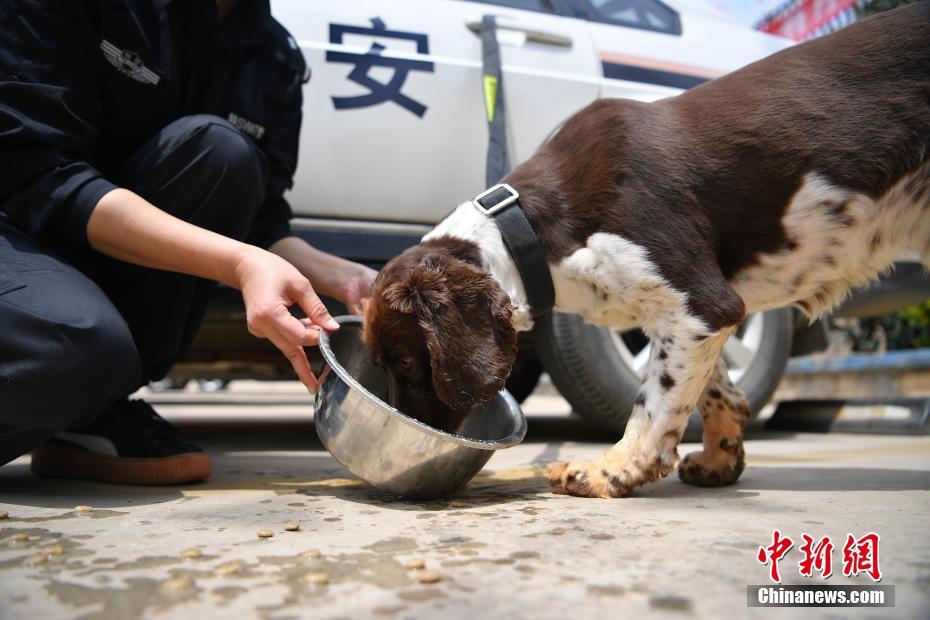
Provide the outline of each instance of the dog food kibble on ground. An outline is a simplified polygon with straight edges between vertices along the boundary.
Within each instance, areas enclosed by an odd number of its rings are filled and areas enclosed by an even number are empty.
[[[440,574],[437,572],[429,570],[421,570],[416,573],[416,577],[419,582],[425,584],[430,584],[439,582],[442,578]]]
[[[0,511],[0,520],[4,520],[9,518],[9,513],[5,511]]]
[[[261,530],[257,532],[257,536],[260,538],[269,538],[274,536],[274,535],[273,531],[269,530]]]
[[[187,558],[191,559],[195,559],[202,558],[203,554],[202,550],[195,548],[191,548],[185,550],[181,552],[181,556]]]
[[[315,572],[309,573],[304,576],[304,581],[310,584],[317,585],[325,585],[329,583],[329,577],[326,573]]]
[[[215,574],[219,576],[231,576],[240,573],[242,569],[242,562],[234,561],[219,565],[214,571]]]
[[[404,567],[409,570],[419,570],[425,568],[425,561],[421,559],[410,559],[405,562]]]
[[[300,524],[295,521],[288,521],[284,523],[283,527],[285,531],[289,531],[291,532],[300,530]]]
[[[162,583],[162,588],[167,591],[180,591],[189,589],[194,586],[193,580],[189,577],[179,577],[175,578],[169,579]]]
[[[90,506],[84,505],[78,505],[73,509],[77,512],[90,512],[94,509]]]

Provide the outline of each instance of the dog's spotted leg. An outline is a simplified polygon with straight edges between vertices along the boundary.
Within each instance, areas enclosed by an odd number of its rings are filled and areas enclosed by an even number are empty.
[[[711,334],[687,321],[679,321],[680,329],[651,333],[652,350],[643,379],[643,384],[622,439],[594,462],[557,463],[550,471],[549,480],[554,493],[599,497],[619,497],[627,494],[635,487],[668,475],[678,461],[677,448],[691,412],[712,375],[723,344],[734,328],[729,326]]]
[[[743,429],[751,415],[748,402],[743,392],[733,384],[728,375],[725,362],[722,358],[717,361],[715,370],[698,403],[704,426],[703,437],[703,451],[687,454],[680,464],[678,471],[680,479],[686,483],[707,487],[725,486],[733,483],[738,479],[744,468]]]

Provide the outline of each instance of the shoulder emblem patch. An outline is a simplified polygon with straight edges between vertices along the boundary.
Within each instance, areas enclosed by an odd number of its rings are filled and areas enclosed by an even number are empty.
[[[139,82],[152,85],[157,85],[160,80],[160,76],[148,68],[144,65],[140,56],[133,51],[121,49],[105,39],[100,42],[100,47],[107,61],[123,74]]]

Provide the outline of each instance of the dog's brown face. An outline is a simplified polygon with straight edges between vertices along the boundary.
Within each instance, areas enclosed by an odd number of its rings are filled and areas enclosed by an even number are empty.
[[[372,296],[365,309],[364,338],[375,363],[387,370],[390,380],[390,403],[407,415],[445,431],[456,431],[473,405],[487,401],[503,388],[516,356],[516,335],[512,325],[512,309],[510,300],[489,273],[462,255],[460,241],[438,239],[411,248],[387,264],[373,285]]]

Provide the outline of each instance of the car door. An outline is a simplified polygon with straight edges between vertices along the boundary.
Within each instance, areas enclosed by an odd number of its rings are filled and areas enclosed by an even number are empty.
[[[453,2],[462,20],[477,36],[477,26],[485,14],[495,15],[498,29],[498,41],[501,51],[510,154],[511,163],[515,165],[529,158],[552,131],[573,113],[598,98],[601,88],[601,68],[586,22],[573,16],[563,0],[490,0],[482,2]],[[480,43],[477,52],[480,56]]]
[[[300,157],[290,201],[298,218],[322,218],[359,221],[435,223],[459,203],[483,190],[488,137],[482,88],[481,47],[478,25],[484,13],[498,15],[511,163],[527,159],[555,125],[576,109],[598,97],[600,68],[585,21],[560,16],[556,0],[519,0],[488,3],[459,0],[359,0],[339,2],[308,2],[304,0],[275,0],[272,12],[296,38],[313,75],[306,86]]]

